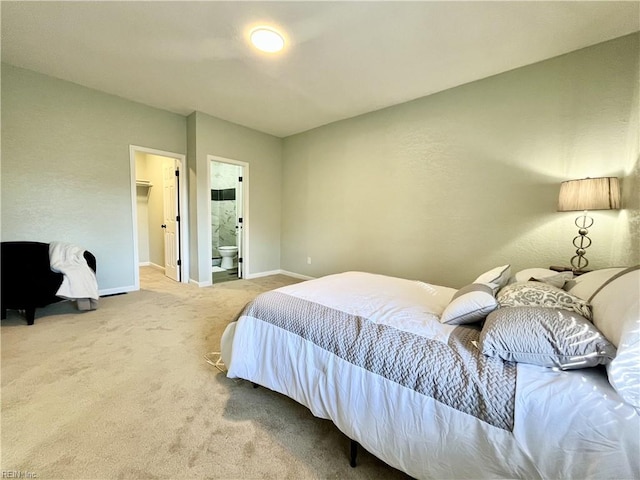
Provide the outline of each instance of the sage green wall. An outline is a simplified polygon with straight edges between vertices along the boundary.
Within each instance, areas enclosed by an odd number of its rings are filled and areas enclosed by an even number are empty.
[[[209,194],[207,176],[209,154],[250,163],[250,275],[281,269],[313,276],[353,269],[372,271],[457,286],[472,280],[480,271],[509,261],[516,269],[535,265],[566,264],[572,253],[575,214],[554,212],[560,180],[612,174],[623,178],[623,212],[593,212],[596,223],[590,234],[595,244],[587,251],[593,267],[640,262],[637,239],[640,235],[638,108],[638,38],[636,34],[391,108],[336,123],[283,140],[197,112],[187,118],[8,65],[2,65],[2,240],[64,240],[82,245],[97,255],[100,290],[125,290],[134,284],[132,205],[130,185],[129,144],[179,153],[187,152],[190,224],[190,277],[202,284],[210,281],[210,240],[207,235]]]
[[[206,156],[211,155],[249,163],[249,215],[248,219],[249,239],[249,267],[245,274],[251,274],[274,271],[280,269],[281,186],[282,139],[266,134],[195,111],[188,119],[188,133],[190,154],[188,158],[190,185],[191,259],[191,278],[197,279],[200,284],[211,282],[211,240],[209,236],[210,214],[209,162]]]
[[[348,270],[361,270],[417,279],[457,287],[474,280],[483,271],[509,262],[516,269],[534,266],[566,265],[573,254],[572,239],[576,234],[575,212],[555,212],[559,185],[562,180],[598,176],[622,176],[626,210],[619,212],[592,212],[596,222],[590,235],[594,242],[587,255],[594,268],[638,262],[638,132],[639,36],[635,34],[387,109],[328,125],[284,139],[281,263],[284,270],[315,276]]]
[[[2,64],[2,145],[1,186],[2,240],[66,241],[80,245],[94,253],[98,263],[98,283],[101,291],[121,290],[134,287],[134,257],[129,145],[133,144],[178,153],[186,153],[186,121],[184,117],[26,70]]]

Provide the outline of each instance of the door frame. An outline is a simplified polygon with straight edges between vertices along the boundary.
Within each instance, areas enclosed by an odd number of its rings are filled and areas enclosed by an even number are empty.
[[[178,186],[179,190],[178,201],[178,209],[177,214],[180,218],[179,239],[179,248],[178,257],[180,260],[180,275],[181,283],[189,283],[189,251],[188,246],[189,242],[188,231],[188,204],[186,178],[186,155],[145,147],[134,145],[129,145],[130,157],[131,194],[132,208],[133,244],[134,284],[135,291],[140,289],[139,262],[139,256],[138,247],[139,243],[138,234],[136,174],[136,167],[135,156],[136,152],[171,158],[176,160],[180,174],[178,178]]]
[[[214,155],[207,155],[207,180],[209,196],[212,188],[211,175],[211,165],[212,161],[230,164],[242,167],[242,209],[241,216],[243,220],[242,225],[241,245],[242,259],[242,275],[237,278],[247,278],[249,269],[249,228],[250,224],[249,219],[249,163]],[[211,252],[211,246],[212,232],[211,223],[209,220],[206,231],[209,232],[207,236],[209,243],[208,251]],[[208,218],[211,219],[211,201],[208,202]],[[210,270],[211,261],[209,259],[209,270]]]

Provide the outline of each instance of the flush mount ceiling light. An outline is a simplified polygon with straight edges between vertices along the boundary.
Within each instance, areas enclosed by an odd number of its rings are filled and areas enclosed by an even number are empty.
[[[265,52],[272,53],[278,52],[284,48],[284,39],[282,35],[272,28],[262,26],[253,29],[250,34],[250,38],[253,45],[260,50]]]

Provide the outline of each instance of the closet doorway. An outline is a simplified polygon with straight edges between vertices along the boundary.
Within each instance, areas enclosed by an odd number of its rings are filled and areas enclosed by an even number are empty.
[[[248,207],[248,164],[244,162],[208,155],[209,165],[210,214],[211,264],[212,284],[244,278],[247,265],[248,223],[247,215]]]
[[[185,180],[182,174],[185,157],[179,154],[131,146],[132,178],[134,180],[134,212],[136,289],[139,289],[139,266],[150,266],[162,270],[167,277],[178,282],[188,283],[188,274],[185,270],[188,262],[185,256],[187,249],[183,247],[186,243],[186,211]]]

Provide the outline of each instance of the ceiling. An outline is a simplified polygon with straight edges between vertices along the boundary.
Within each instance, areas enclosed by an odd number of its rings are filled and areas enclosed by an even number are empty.
[[[427,95],[559,55],[640,30],[640,1],[591,1],[509,2],[483,1],[403,2],[398,1],[280,2],[211,1],[143,2],[15,2],[1,1],[1,35],[2,61],[183,115],[197,111],[281,137]],[[288,42],[282,54],[261,54],[247,43],[248,30],[261,23],[282,29]]]

